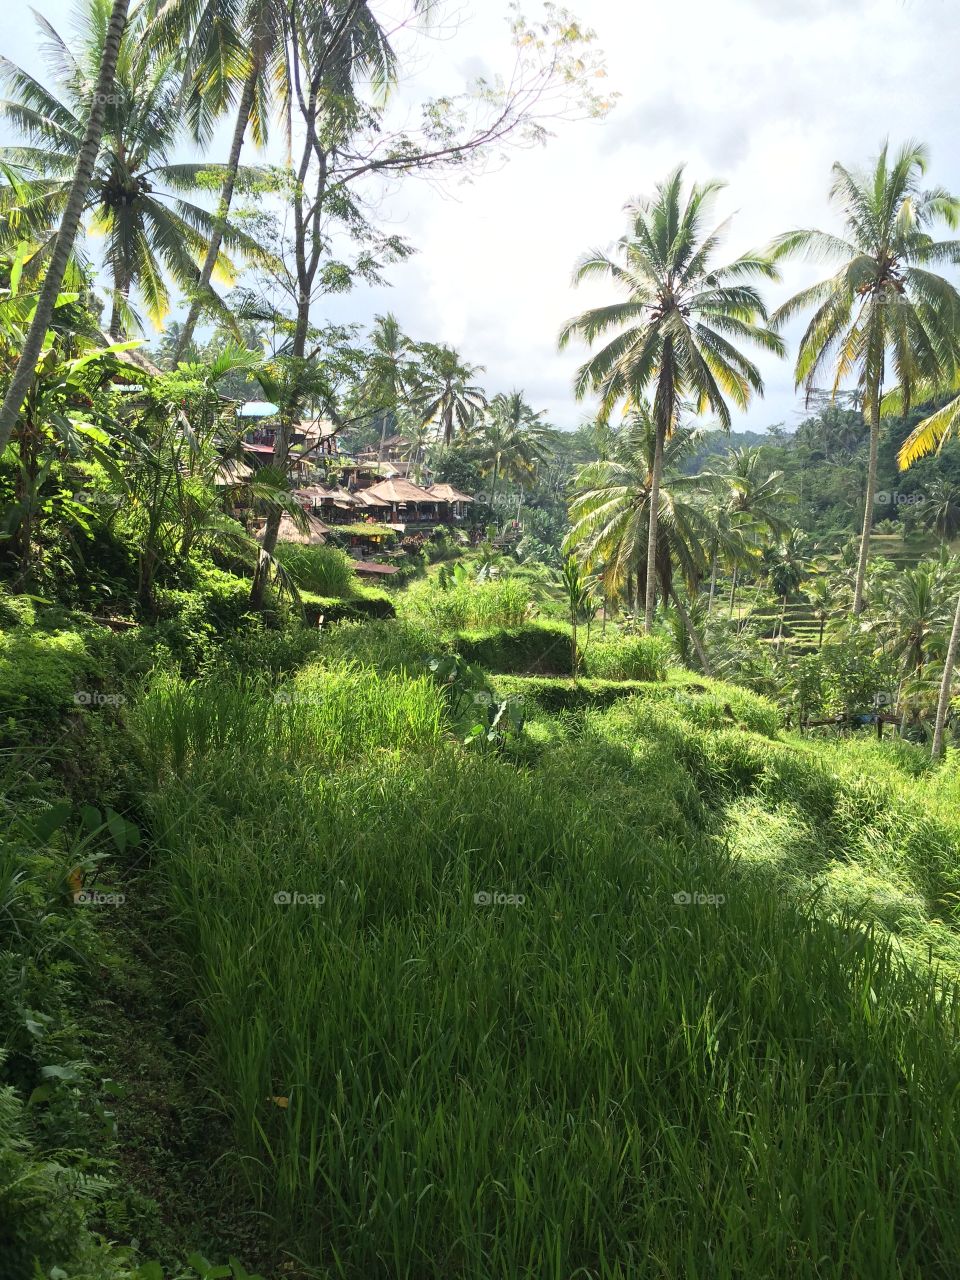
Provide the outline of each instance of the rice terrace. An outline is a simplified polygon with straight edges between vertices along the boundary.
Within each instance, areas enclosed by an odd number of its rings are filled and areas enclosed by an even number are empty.
[[[45,0],[5,25],[0,70],[0,1280],[960,1280],[960,158],[954,129],[960,12],[931,0],[643,5],[383,0]]]

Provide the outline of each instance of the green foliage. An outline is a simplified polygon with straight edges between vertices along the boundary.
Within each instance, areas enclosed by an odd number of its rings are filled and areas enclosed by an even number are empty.
[[[529,617],[532,606],[531,592],[527,584],[512,577],[492,578],[480,581],[469,577],[449,584],[445,589],[437,590],[437,584],[431,581],[414,584],[401,600],[403,615],[419,619],[441,632],[458,631],[471,628],[502,627],[519,627]]]
[[[521,626],[496,628],[460,632],[453,640],[457,652],[468,662],[495,672],[526,674],[572,674],[572,640],[569,625],[536,619]]]
[[[313,592],[325,597],[349,597],[356,591],[358,583],[351,559],[343,550],[330,546],[309,546],[292,543],[279,543],[275,553],[276,558],[292,578],[297,587]]]
[[[583,669],[587,676],[608,680],[658,681],[666,678],[669,655],[669,644],[660,637],[639,635],[635,636],[621,636],[603,641],[595,640],[586,646],[583,656]]]

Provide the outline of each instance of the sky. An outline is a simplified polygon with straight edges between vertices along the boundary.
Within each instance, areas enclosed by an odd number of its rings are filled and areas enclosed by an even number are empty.
[[[648,192],[678,163],[692,179],[721,178],[728,184],[717,203],[716,221],[733,215],[723,251],[730,258],[796,226],[841,227],[827,200],[832,162],[861,166],[875,155],[883,139],[920,138],[930,149],[929,181],[960,192],[956,57],[960,44],[960,7],[955,0],[676,0],[664,5],[629,4],[622,0],[569,0],[577,18],[594,29],[606,56],[607,86],[621,95],[613,111],[601,121],[562,122],[545,146],[515,152],[510,160],[465,184],[407,179],[394,187],[379,208],[387,226],[412,241],[417,253],[388,271],[389,287],[359,287],[348,295],[323,300],[313,317],[368,324],[375,314],[393,310],[412,338],[450,343],[485,370],[480,379],[490,394],[517,388],[558,427],[571,428],[590,416],[591,403],[575,401],[571,384],[586,351],[576,344],[558,353],[557,335],[566,318],[610,296],[609,285],[572,286],[577,259],[590,248],[608,248],[625,229],[625,201]],[[479,72],[508,71],[512,64],[506,0],[451,0],[443,24],[417,42],[393,110],[403,116],[419,98],[461,87]],[[761,431],[774,422],[793,430],[804,417],[802,397],[794,391],[791,361],[759,356],[766,396],[734,417],[734,429]],[[0,41],[0,52],[37,73],[42,67],[35,30],[23,12]],[[824,272],[823,266],[792,262],[767,293],[772,307]],[[64,0],[38,0],[36,8],[62,30],[68,27],[72,5]],[[786,331],[794,349],[800,328]]]

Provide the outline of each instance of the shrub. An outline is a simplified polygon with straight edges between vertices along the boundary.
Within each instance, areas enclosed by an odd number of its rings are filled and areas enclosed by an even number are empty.
[[[570,627],[566,624],[546,621],[531,621],[520,626],[461,632],[454,640],[455,649],[469,662],[500,673],[572,675],[572,652]]]
[[[584,675],[610,680],[660,681],[666,678],[670,645],[661,637],[642,636],[625,636],[589,644],[583,655]]]
[[[382,672],[395,671],[419,675],[425,671],[429,659],[446,648],[428,628],[419,623],[399,619],[395,621],[378,620],[369,622],[354,620],[343,621],[324,629],[320,642],[319,652],[325,662],[332,663],[349,660]]]
[[[82,634],[77,631],[66,631],[47,634],[32,629],[20,628],[15,631],[0,635],[0,721],[9,718],[52,724],[75,705],[75,695],[88,690],[93,672]]]
[[[333,546],[309,546],[292,543],[279,543],[276,549],[275,557],[291,577],[298,588],[327,597],[350,597],[356,590],[358,585],[356,575],[350,558],[345,551]]]
[[[528,618],[532,603],[530,586],[514,577],[477,582],[473,579],[439,590],[437,581],[433,580],[416,585],[408,591],[404,599],[404,611],[429,623],[442,632],[495,627],[518,627]]]

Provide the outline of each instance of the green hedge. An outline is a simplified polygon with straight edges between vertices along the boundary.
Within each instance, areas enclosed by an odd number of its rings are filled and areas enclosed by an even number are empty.
[[[516,627],[465,631],[458,633],[454,640],[454,647],[466,661],[483,667],[492,672],[539,675],[572,675],[572,656],[571,633],[568,625],[550,621],[531,621]]]
[[[523,697],[526,702],[548,714],[556,714],[577,709],[606,707],[625,697],[648,693],[651,687],[648,682],[625,680],[609,680],[589,678],[574,682],[568,678],[530,677],[515,675],[505,675],[495,678],[494,685],[498,698]]]
[[[666,678],[670,651],[668,643],[661,638],[652,636],[624,636],[589,644],[583,652],[583,675],[608,680],[662,681]]]
[[[301,592],[305,618],[308,626],[316,627],[322,615],[325,624],[352,619],[393,619],[396,615],[394,601],[388,593],[376,588],[361,588],[347,598],[328,597],[310,592]]]

